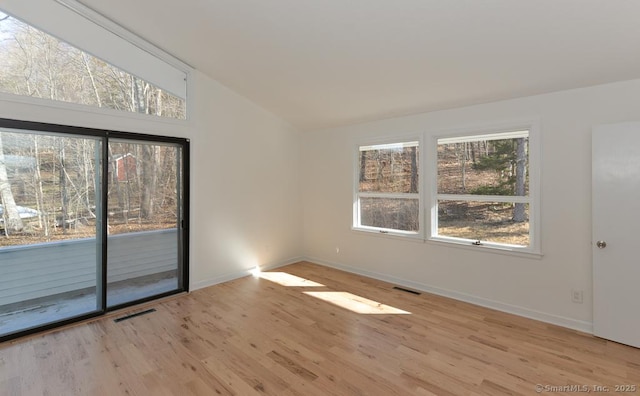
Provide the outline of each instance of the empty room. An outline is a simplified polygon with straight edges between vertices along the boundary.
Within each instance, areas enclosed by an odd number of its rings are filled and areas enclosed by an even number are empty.
[[[640,2],[628,0],[182,0],[0,0],[0,395],[511,395],[591,393],[640,394],[640,268],[635,250],[640,212]]]

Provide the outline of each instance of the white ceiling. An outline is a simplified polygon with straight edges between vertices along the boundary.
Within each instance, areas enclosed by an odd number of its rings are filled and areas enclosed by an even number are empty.
[[[640,1],[632,0],[179,0],[80,0],[87,5],[303,130],[321,128],[498,100],[617,81],[640,78]]]

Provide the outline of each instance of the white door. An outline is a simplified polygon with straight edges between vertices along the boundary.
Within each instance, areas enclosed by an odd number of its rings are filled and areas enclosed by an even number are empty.
[[[592,205],[593,233],[592,237],[593,263],[593,325],[594,335],[640,348],[640,241],[640,122],[598,126],[594,129],[592,139]]]

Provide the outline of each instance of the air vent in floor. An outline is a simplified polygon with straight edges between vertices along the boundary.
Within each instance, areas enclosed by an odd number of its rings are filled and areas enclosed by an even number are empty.
[[[392,288],[398,290],[402,291],[416,295],[420,295],[421,293],[417,291],[408,289],[401,287],[395,286]]]
[[[139,316],[154,312],[157,310],[153,308],[147,310],[135,313],[122,317],[115,319],[114,318],[114,322],[119,322],[133,318]]]

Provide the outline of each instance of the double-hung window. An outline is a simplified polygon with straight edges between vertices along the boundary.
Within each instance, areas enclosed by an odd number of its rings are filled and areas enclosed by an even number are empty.
[[[420,139],[397,140],[391,143],[358,146],[354,184],[353,229],[356,230],[413,237],[424,240],[526,253],[540,254],[538,231],[539,227],[539,149],[537,124],[532,122],[521,125],[477,130],[462,134],[433,135],[425,134],[429,145],[426,150],[421,150]],[[426,160],[420,158],[420,152],[427,152]],[[421,173],[428,175],[423,181]]]
[[[385,144],[359,146],[357,153],[357,175],[354,204],[354,229],[384,233],[419,236],[421,232],[421,217],[419,163],[419,141],[401,141]]]
[[[530,130],[516,130],[506,132],[435,138],[432,157],[431,213],[431,228],[430,239],[435,240],[506,249],[516,251],[535,251],[533,219],[537,210],[533,198],[531,170],[531,155],[532,148]]]

